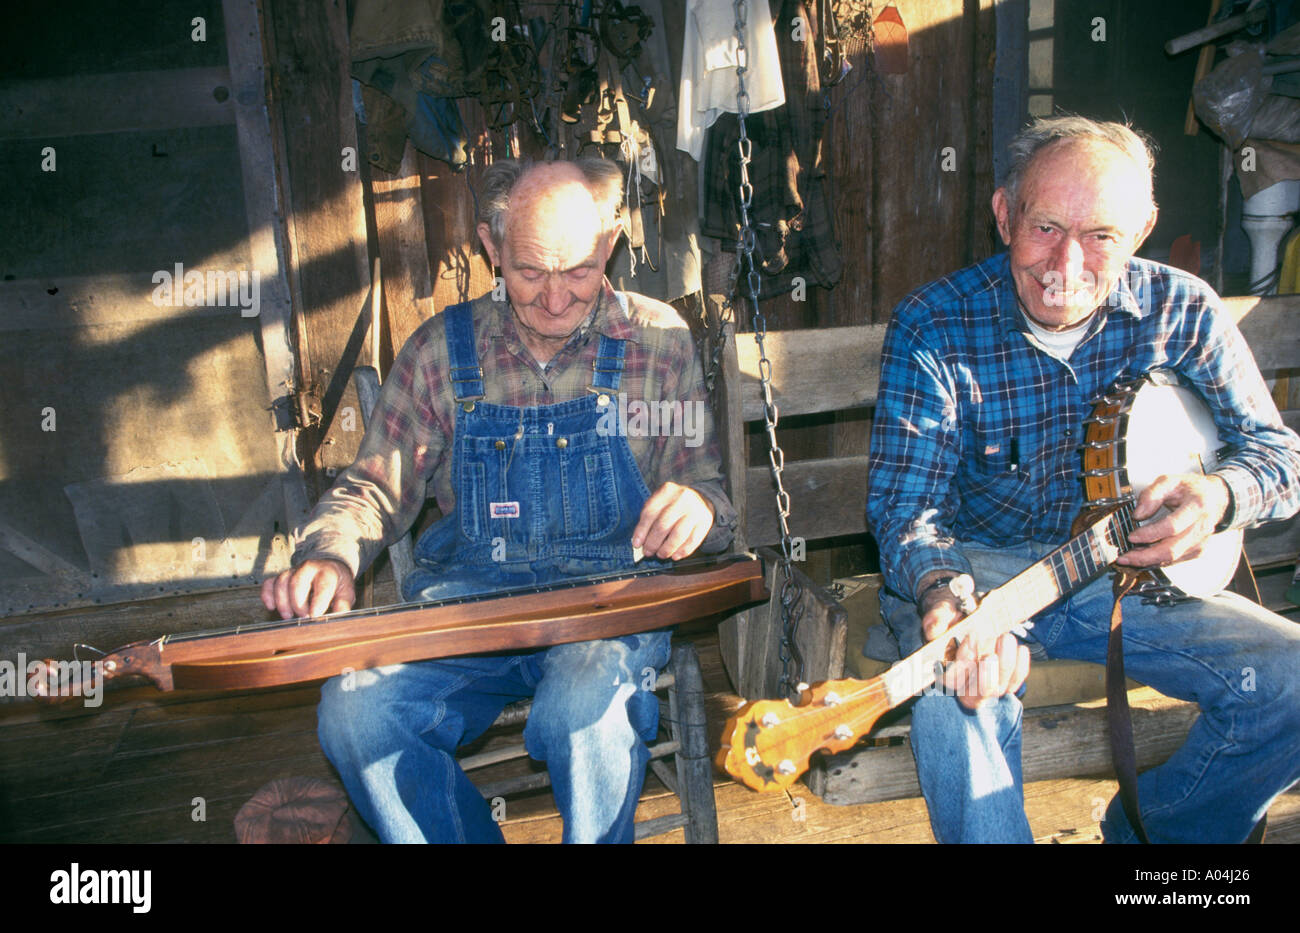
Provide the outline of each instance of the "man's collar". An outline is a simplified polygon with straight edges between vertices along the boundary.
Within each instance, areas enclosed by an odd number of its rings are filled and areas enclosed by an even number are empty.
[[[575,330],[557,356],[590,338],[593,333],[602,334],[613,339],[629,339],[635,337],[636,331],[627,312],[608,279],[604,279],[594,307],[582,324]],[[487,300],[493,312],[486,317],[482,335],[485,339],[504,338],[511,352],[519,352],[523,346],[515,313],[509,301],[494,301],[489,294]]]

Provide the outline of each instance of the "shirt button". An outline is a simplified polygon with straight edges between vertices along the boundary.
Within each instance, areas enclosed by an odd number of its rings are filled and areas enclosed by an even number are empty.
[[[1073,431],[1069,429],[1066,429],[1064,433],[1065,437],[1069,438],[1073,436]]]
[[[568,447],[568,442],[566,438],[562,437],[557,439],[556,444],[557,448],[563,449]]]

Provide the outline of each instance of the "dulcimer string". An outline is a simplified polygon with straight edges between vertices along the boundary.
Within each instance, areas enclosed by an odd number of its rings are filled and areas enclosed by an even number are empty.
[[[733,560],[748,559],[745,555],[713,555],[677,561],[671,567],[621,571],[567,579],[544,585],[509,587],[478,594],[466,595],[431,601],[398,603],[393,605],[350,610],[313,617],[302,617],[285,620],[280,619],[240,624],[223,628],[164,635],[151,643],[159,646],[173,643],[299,627],[304,628],[320,624],[389,616],[394,614],[482,602],[505,598],[545,593],[691,570],[696,568],[719,565]]]

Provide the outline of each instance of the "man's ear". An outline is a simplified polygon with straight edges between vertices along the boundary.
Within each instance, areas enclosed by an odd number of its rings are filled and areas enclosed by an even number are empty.
[[[615,217],[611,227],[606,230],[603,235],[604,239],[603,244],[606,251],[606,261],[611,256],[623,231],[621,215]]]
[[[477,233],[491,264],[494,268],[500,266],[501,262],[500,252],[492,238],[490,228],[487,223],[479,223],[476,228]]]
[[[1005,244],[1009,246],[1011,242],[1011,206],[1007,197],[1005,188],[997,188],[992,197],[992,207],[995,217],[999,233]]]
[[[1153,205],[1151,211],[1150,216],[1144,228],[1139,235],[1132,246],[1132,253],[1136,254],[1138,250],[1151,232],[1156,224],[1158,217],[1158,209]]]

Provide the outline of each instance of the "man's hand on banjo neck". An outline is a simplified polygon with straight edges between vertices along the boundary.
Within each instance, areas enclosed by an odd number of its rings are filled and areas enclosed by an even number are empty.
[[[1231,506],[1231,496],[1226,482],[1214,474],[1179,474],[1159,476],[1136,500],[1133,514],[1140,522],[1154,516],[1162,508],[1168,509],[1164,517],[1134,530],[1129,539],[1139,546],[1118,559],[1117,563],[1138,568],[1164,566],[1197,556]],[[961,704],[972,710],[1019,688],[1027,677],[1030,663],[1028,649],[1007,632],[995,640],[967,637],[959,645],[955,661],[945,669],[943,688],[956,694]],[[932,642],[964,617],[955,598],[946,587],[930,588],[945,573],[935,572],[922,579],[920,612],[924,638]]]
[[[1014,635],[1006,633],[996,639],[967,636],[958,647],[955,659],[945,669],[942,685],[944,691],[955,695],[961,705],[973,710],[1008,693],[1018,690],[1028,675],[1030,660],[1028,648],[1018,642]],[[923,634],[927,642],[935,640],[964,617],[955,595],[945,586],[934,587],[936,581],[949,574],[935,571],[921,580],[919,610]]]

